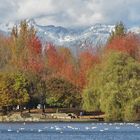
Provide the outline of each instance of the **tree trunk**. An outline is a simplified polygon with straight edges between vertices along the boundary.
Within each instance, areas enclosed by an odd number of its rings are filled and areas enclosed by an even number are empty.
[[[42,106],[42,113],[45,113],[44,103]]]
[[[21,104],[20,106],[20,113],[21,117],[23,113],[23,108]]]
[[[8,107],[4,106],[2,108],[2,113],[3,115],[7,115],[7,108]]]

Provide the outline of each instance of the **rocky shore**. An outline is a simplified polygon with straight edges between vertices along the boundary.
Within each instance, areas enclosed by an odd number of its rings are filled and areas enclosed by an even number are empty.
[[[0,122],[88,122],[97,121],[96,119],[80,118],[71,118],[71,116],[66,115],[68,114],[62,113],[54,113],[52,114],[23,114],[25,115],[18,114],[14,114],[10,115],[0,116]]]

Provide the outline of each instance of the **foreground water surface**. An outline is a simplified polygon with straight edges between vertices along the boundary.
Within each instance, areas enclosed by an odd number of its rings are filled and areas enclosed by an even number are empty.
[[[140,123],[0,123],[0,140],[140,140]]]

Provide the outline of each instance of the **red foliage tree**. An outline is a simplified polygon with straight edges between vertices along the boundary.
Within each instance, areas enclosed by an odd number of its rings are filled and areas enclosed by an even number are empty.
[[[42,46],[42,45],[39,39],[37,39],[39,38],[35,36],[31,38],[28,43],[28,46],[32,53],[37,54],[41,54]]]
[[[42,70],[43,72],[44,67],[44,63],[42,57],[42,46],[41,42],[38,38],[37,36],[33,36],[29,39],[31,40],[27,40],[27,46],[23,51],[23,56],[21,56],[21,66],[25,71],[29,71],[34,73],[36,74],[41,72]]]
[[[50,70],[51,70],[53,78],[54,77],[60,77],[65,79],[69,81],[74,84],[76,84],[76,72],[74,63],[74,59],[69,49],[67,48],[60,48],[56,50],[55,46],[54,46],[51,44],[47,44],[45,51],[45,53],[47,57],[47,65]]]
[[[98,63],[99,63],[99,57],[96,55],[95,55],[88,51],[85,51],[81,53],[79,57],[79,61],[80,67],[79,72],[79,76],[78,80],[79,78],[79,83],[82,88],[86,83],[87,82],[86,77],[87,72]]]
[[[48,43],[45,49],[45,54],[47,57],[47,65],[50,69],[56,73],[58,72],[61,67],[60,66],[60,62],[61,64],[60,59],[58,53],[54,45],[53,45],[49,43],[49,45]]]
[[[37,73],[41,73],[42,72],[44,68],[43,61],[40,60],[42,59],[34,58],[30,58],[27,63],[28,70],[30,70],[32,72]]]
[[[138,58],[139,54],[140,38],[140,37],[132,33],[129,33],[124,36],[119,37],[115,37],[107,46],[107,50],[112,50],[119,51],[127,53],[133,57],[136,58]]]

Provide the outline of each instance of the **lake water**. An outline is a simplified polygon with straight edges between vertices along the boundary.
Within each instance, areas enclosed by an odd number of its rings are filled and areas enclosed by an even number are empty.
[[[0,140],[140,140],[140,123],[0,123]]]

